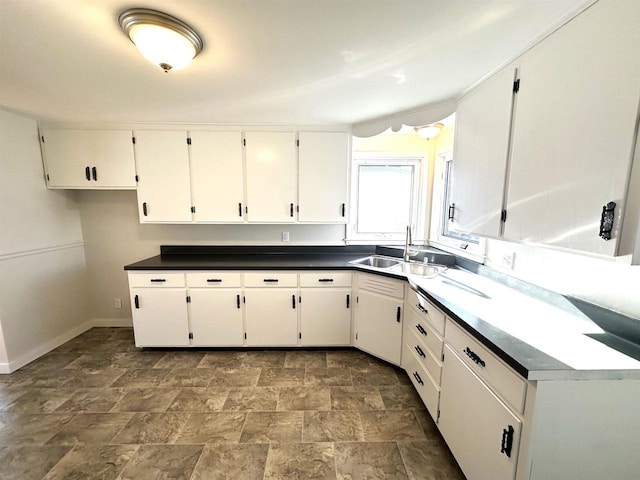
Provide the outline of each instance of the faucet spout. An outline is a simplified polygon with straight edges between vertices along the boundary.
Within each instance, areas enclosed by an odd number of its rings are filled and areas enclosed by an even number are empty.
[[[412,237],[411,226],[407,225],[406,233],[405,244],[403,255],[403,259],[405,262],[409,262],[412,256],[416,256],[419,252],[419,250],[411,250],[410,248],[412,241]]]

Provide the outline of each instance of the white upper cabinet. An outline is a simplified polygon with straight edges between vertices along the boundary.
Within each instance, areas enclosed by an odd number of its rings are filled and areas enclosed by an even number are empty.
[[[449,212],[453,217],[452,228],[463,231],[485,236],[499,237],[501,231],[501,214],[503,207],[504,183],[508,154],[515,69],[509,66],[498,73],[460,100],[457,107],[455,132],[453,182]]]
[[[135,189],[135,164],[131,130],[93,130],[71,129],[46,129],[40,130],[49,188],[82,189]]]
[[[295,139],[295,132],[245,132],[246,143],[245,152],[246,161],[247,219],[251,222],[280,223],[292,223],[296,221],[297,183],[298,179]]]
[[[330,223],[347,223],[347,181],[349,162],[349,141],[348,134],[344,132],[299,132],[299,214],[298,218],[299,222]]]
[[[620,226],[626,196],[639,101],[640,56],[637,51],[640,41],[640,3],[632,1],[612,1],[599,1],[520,58],[519,64],[520,90],[516,98],[506,219],[504,237],[510,240],[539,243],[571,249],[609,255],[617,254]],[[599,237],[601,214],[608,202],[616,202],[611,241],[606,241]]]
[[[242,137],[240,131],[231,132],[198,131],[190,133],[190,162],[191,194],[192,202],[195,211],[193,217],[196,222],[211,222],[230,223],[243,222],[244,218],[243,209],[244,196],[243,180]]]
[[[192,219],[190,189],[189,161],[186,131],[135,131],[135,152],[138,177],[138,193],[139,214],[141,223],[190,223]]]

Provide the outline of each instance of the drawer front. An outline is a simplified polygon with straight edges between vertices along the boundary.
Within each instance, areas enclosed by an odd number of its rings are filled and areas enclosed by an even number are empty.
[[[352,282],[352,274],[350,273],[328,271],[327,272],[300,273],[300,287],[350,287]]]
[[[406,372],[419,395],[433,419],[437,422],[440,393],[440,389],[420,362],[413,351],[405,344],[403,357],[408,359],[405,365]]]
[[[445,327],[445,315],[423,296],[412,289],[408,293],[408,301],[411,306],[414,307],[426,323],[427,322],[442,336],[444,335]]]
[[[244,274],[245,287],[264,287],[268,288],[287,287],[298,287],[298,274],[294,273],[285,273],[264,271],[266,272],[253,272]]]
[[[405,341],[410,350],[412,350],[420,362],[432,376],[436,384],[440,385],[442,366],[440,361],[441,357],[440,353],[437,358],[432,352],[421,340],[416,332],[410,330]]]
[[[359,274],[358,281],[358,288],[384,295],[404,299],[404,282],[397,281],[376,275]]]
[[[405,313],[407,321],[408,330],[415,334],[431,351],[436,358],[441,358],[443,350],[444,340],[434,329],[430,324],[426,322],[423,315],[410,306],[411,307],[405,309]]]
[[[496,393],[501,396],[519,412],[523,413],[526,390],[526,381],[496,357],[477,341],[470,336],[452,321],[448,319],[445,339],[451,347],[475,373],[495,389]]]
[[[241,287],[241,274],[238,272],[220,272],[213,271],[211,272],[186,273],[186,278],[187,286],[192,287],[213,287],[211,288],[219,287],[223,288],[227,287]]]
[[[128,276],[130,287],[158,287],[162,288],[179,287],[185,287],[185,275],[182,273],[170,273],[159,271],[160,272],[146,273],[129,273]]]

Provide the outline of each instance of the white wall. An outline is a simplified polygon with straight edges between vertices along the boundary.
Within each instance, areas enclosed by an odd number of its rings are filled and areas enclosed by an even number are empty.
[[[15,369],[81,332],[87,325],[87,310],[85,287],[86,267],[83,248],[79,209],[73,193],[47,190],[44,181],[36,122],[0,109],[0,324],[0,372]]]
[[[290,231],[290,244],[335,245],[344,244],[344,225],[184,225],[139,224],[136,191],[86,191],[80,192],[80,208],[88,271],[92,315],[95,320],[106,320],[104,324],[120,324],[116,320],[130,321],[131,315],[127,276],[123,269],[125,265],[159,254],[161,244],[248,245],[282,245],[281,232]],[[123,308],[117,310],[114,306],[114,298],[122,298]]]

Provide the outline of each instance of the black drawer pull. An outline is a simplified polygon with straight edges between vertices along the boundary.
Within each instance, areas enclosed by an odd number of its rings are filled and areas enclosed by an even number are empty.
[[[91,179],[90,167],[88,166],[86,166],[85,171],[85,176],[87,181],[90,181]]]
[[[417,344],[414,348],[419,355],[424,358],[426,358],[426,356],[424,352],[422,350]]]
[[[290,216],[293,217],[294,215],[294,205],[292,202],[290,205]]]
[[[501,453],[503,453],[510,458],[512,450],[513,442],[514,430],[513,426],[509,425],[507,429],[503,429],[501,444]]]
[[[454,221],[455,204],[456,203],[453,203],[449,205],[448,210],[448,220]]]
[[[417,326],[416,324],[416,328],[422,335],[427,336],[428,333],[427,332],[419,323]]]
[[[350,296],[348,293],[346,296],[346,307],[347,309],[350,308]]]
[[[277,283],[279,280],[280,279],[266,278],[262,280],[267,283]]]
[[[321,278],[317,280],[320,282],[331,282],[335,281],[331,278]]]
[[[345,217],[346,211],[346,207],[345,203],[342,203],[341,206],[341,216],[344,217]]]
[[[140,308],[139,297],[140,296],[136,295],[134,297],[134,304],[136,309],[138,309]]]
[[[148,215],[147,203],[145,202],[144,201],[142,205],[143,211],[143,215],[146,216]]]
[[[413,375],[416,380],[420,385],[424,386],[424,383],[421,378],[417,371],[412,373],[414,374]]]
[[[415,305],[418,309],[420,311],[424,313],[428,314],[428,310],[420,304],[419,303]]]
[[[222,279],[206,279],[207,283],[221,283],[222,281]]]
[[[477,364],[485,368],[486,364],[476,353],[469,349],[469,347],[466,347],[464,351],[465,354],[470,358]]]
[[[292,295],[292,308],[295,309],[296,307],[296,296],[294,295]]]
[[[401,307],[397,307],[396,321],[399,323],[401,322]]]
[[[239,309],[241,308],[240,301],[240,296],[238,293],[237,298],[237,308]]]
[[[162,283],[166,282],[166,279],[160,278],[154,278],[156,279],[151,279],[150,282],[155,283]]]
[[[92,167],[92,176],[94,181],[97,181],[97,169],[94,165],[94,167]]]
[[[242,203],[238,203],[238,208],[239,216],[242,217]]]

